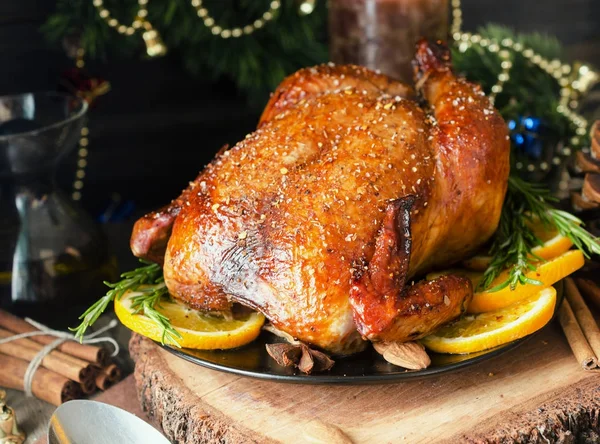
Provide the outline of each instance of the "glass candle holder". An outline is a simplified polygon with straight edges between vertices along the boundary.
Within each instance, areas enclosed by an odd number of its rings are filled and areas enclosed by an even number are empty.
[[[101,280],[115,278],[116,265],[110,255],[105,238],[91,218],[56,186],[55,173],[61,159],[77,145],[87,108],[86,102],[79,98],[55,93],[32,93],[0,97],[0,306],[19,315],[32,317],[57,326],[57,320],[72,324],[82,307],[105,292]],[[67,319],[72,310],[74,316]]]
[[[447,0],[329,0],[329,40],[331,60],[336,63],[351,63],[365,66],[383,73],[407,83],[412,83],[413,76],[411,63],[415,50],[415,43],[422,37],[434,40],[446,40],[448,36],[448,26],[449,12]]]

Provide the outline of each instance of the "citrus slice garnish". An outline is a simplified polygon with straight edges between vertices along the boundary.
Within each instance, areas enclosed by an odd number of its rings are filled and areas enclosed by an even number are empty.
[[[508,286],[500,290],[492,292],[488,291],[475,292],[471,301],[467,309],[468,313],[479,313],[492,311],[509,306],[516,302],[530,297],[539,291],[540,286],[532,284],[517,284],[516,288],[513,290]],[[557,282],[580,268],[584,265],[584,258],[583,253],[579,250],[572,250],[546,262],[537,262],[537,270],[526,273],[527,278],[542,282],[542,286],[549,286]],[[492,282],[489,288],[493,288],[508,279],[509,270],[505,270]],[[475,289],[476,287],[475,283],[480,281],[472,279]]]
[[[253,341],[259,334],[265,319],[261,313],[251,312],[236,316],[233,320],[195,310],[175,301],[162,300],[154,308],[169,319],[170,323],[181,336],[177,341],[180,347],[206,350],[213,349],[227,349],[239,347]],[[115,299],[114,307],[116,315],[123,324],[133,331],[156,341],[162,341],[162,331],[158,325],[142,313],[134,315],[132,307],[132,298],[142,293],[128,291],[119,299]]]
[[[544,243],[535,247],[531,251],[533,255],[546,260],[552,259],[568,251],[573,245],[572,241],[567,237],[562,235],[556,230],[546,230],[542,224],[537,224],[532,227],[534,234]],[[468,259],[462,261],[462,265],[468,269],[478,271],[485,271],[491,263],[492,257],[485,254],[478,254]]]
[[[569,250],[573,245],[572,241],[567,237],[562,235],[556,231],[553,237],[545,240],[539,235],[540,239],[544,242],[542,246],[537,246],[532,249],[532,254],[547,260],[553,259]]]
[[[552,287],[541,288],[537,286],[537,293],[530,297],[517,303],[499,310],[475,315],[466,315],[454,323],[444,326],[433,334],[424,338],[420,341],[429,349],[435,352],[457,354],[473,353],[488,349],[517,340],[531,334],[540,329],[549,322],[553,315],[556,302],[556,290]]]

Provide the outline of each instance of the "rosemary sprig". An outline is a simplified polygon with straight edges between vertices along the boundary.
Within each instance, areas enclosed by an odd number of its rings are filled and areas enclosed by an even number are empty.
[[[494,241],[490,250],[492,260],[485,272],[479,285],[480,289],[487,289],[504,269],[511,267],[509,277],[504,281],[488,290],[497,291],[509,286],[513,289],[520,283],[540,284],[539,281],[527,278],[526,273],[535,269],[530,256],[531,250],[542,242],[535,236],[528,223],[530,218],[525,211],[526,204],[511,190],[510,185],[505,199],[498,228],[494,236]]]
[[[168,293],[163,277],[161,268],[158,264],[141,261],[145,265],[134,270],[123,273],[119,282],[114,283],[104,282],[110,289],[107,293],[90,307],[78,318],[82,320],[79,326],[69,329],[74,332],[77,339],[82,340],[88,327],[92,326],[113,300],[121,298],[126,291],[137,291],[141,293],[132,298],[132,307],[135,313],[142,313],[155,322],[162,332],[162,343],[169,343],[178,346],[177,338],[181,338],[180,334],[172,327],[168,319],[156,310],[155,306],[160,303],[161,298]]]
[[[600,255],[600,239],[594,236],[583,228],[584,224],[579,218],[565,211],[552,208],[553,209],[548,210],[548,213],[555,227],[556,227],[560,234],[569,238],[577,248],[581,250],[588,259],[592,253],[593,254]]]
[[[565,211],[556,209],[552,205],[556,200],[548,190],[536,184],[529,183],[519,178],[510,176],[508,183],[508,189],[503,207],[499,226],[495,234],[490,251],[492,259],[479,285],[479,290],[497,291],[509,286],[513,291],[518,284],[533,284],[540,285],[541,282],[526,277],[527,272],[537,269],[535,263],[543,260],[532,253],[532,248],[543,244],[533,231],[531,227],[534,221],[541,221],[547,229],[556,228],[560,234],[569,238],[577,248],[581,250],[588,258],[590,254],[600,254],[600,240],[583,228],[584,224],[580,219]],[[492,283],[505,269],[510,269],[506,279],[493,287],[489,288]]]
[[[160,306],[160,302],[163,297],[168,295],[168,290],[161,275],[156,281],[156,285],[140,288],[136,291],[143,293],[132,297],[132,308],[135,314],[142,313],[158,325],[162,332],[161,341],[163,345],[167,343],[179,347],[178,339],[182,339],[181,334],[173,328],[168,318],[155,309],[155,306]]]

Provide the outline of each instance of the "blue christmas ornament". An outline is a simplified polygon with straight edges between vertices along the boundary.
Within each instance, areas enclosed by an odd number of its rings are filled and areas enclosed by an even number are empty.
[[[533,158],[538,159],[542,158],[543,150],[543,146],[542,139],[536,136],[530,134],[525,135],[525,142],[524,147],[525,153],[529,156]]]
[[[524,119],[523,118],[522,123],[526,130],[531,131],[536,131],[540,128],[541,122],[539,118],[528,117]]]
[[[508,127],[511,133],[511,140],[519,152],[533,159],[538,160],[543,157],[543,125],[540,118],[529,116],[524,117],[522,116],[516,119],[508,121]]]
[[[518,133],[513,136],[513,140],[516,145],[520,147],[525,143],[525,139],[523,135],[519,133]]]

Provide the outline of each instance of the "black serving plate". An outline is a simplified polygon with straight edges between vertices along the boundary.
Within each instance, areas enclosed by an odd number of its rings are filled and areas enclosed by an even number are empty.
[[[427,369],[415,371],[406,370],[386,362],[371,346],[364,352],[345,357],[334,357],[335,364],[330,371],[307,375],[295,369],[279,366],[266,352],[265,344],[280,342],[279,338],[267,332],[263,332],[256,340],[246,346],[237,349],[208,351],[203,350],[181,349],[165,346],[163,347],[176,356],[198,365],[215,370],[256,378],[281,382],[311,384],[356,384],[397,382],[450,372],[491,358],[513,349],[522,343],[527,337],[485,352],[462,355],[450,355],[430,353],[432,363]]]
[[[404,369],[387,362],[371,347],[360,353],[344,357],[333,357],[336,363],[330,371],[308,375],[292,368],[279,366],[267,353],[264,345],[281,341],[281,339],[264,330],[255,341],[241,348],[229,350],[203,350],[181,349],[166,346],[162,346],[174,355],[193,363],[211,369],[255,378],[280,382],[311,384],[357,384],[398,382],[451,372],[498,356],[519,346],[532,335],[492,349],[476,353],[460,355],[440,354],[429,352],[432,363],[427,369],[413,371]],[[557,286],[557,310],[562,300],[562,281]]]

